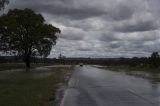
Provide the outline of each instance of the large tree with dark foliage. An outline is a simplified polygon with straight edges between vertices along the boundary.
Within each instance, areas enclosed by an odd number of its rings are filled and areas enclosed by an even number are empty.
[[[4,9],[6,3],[7,5],[9,2],[9,0],[0,0],[0,10],[3,9]]]
[[[53,45],[55,45],[57,37],[56,38],[56,33],[60,33],[60,29],[57,28],[49,24],[46,24],[44,19],[41,14],[37,14],[33,11],[29,9],[24,9],[22,10],[16,9],[12,10],[0,17],[0,50],[2,51],[14,53],[24,57],[24,59],[27,68],[30,68],[30,61],[32,56],[41,56],[45,57],[49,55]]]

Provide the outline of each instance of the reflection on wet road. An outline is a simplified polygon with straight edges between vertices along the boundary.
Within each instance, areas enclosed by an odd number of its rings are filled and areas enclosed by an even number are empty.
[[[66,94],[62,103],[62,106],[160,106],[160,86],[158,82],[156,84],[151,81],[151,80],[138,77],[131,76],[121,72],[116,72],[108,70],[104,70],[96,68],[90,66],[78,67],[77,65],[76,70],[72,76],[71,80],[70,80],[68,89],[66,90]]]

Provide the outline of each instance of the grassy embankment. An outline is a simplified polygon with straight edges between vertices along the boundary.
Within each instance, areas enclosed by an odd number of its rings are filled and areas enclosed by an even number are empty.
[[[157,72],[158,73],[159,72],[160,74],[160,68],[155,68],[147,66],[135,66],[121,65],[113,66],[115,65],[111,66],[104,67],[112,70],[121,71],[121,70],[128,71],[138,71],[151,72]]]
[[[150,72],[157,72],[158,73],[159,72],[160,74],[160,67],[158,68],[147,66],[136,66],[122,65],[110,65],[108,66],[101,66],[98,68],[109,69],[115,71],[123,71],[121,70],[126,71],[137,71]]]
[[[5,71],[0,73],[0,106],[48,106],[48,105],[50,101],[54,101],[55,97],[55,93],[58,86],[57,85],[65,82],[65,78],[67,74],[72,73],[73,69],[73,66],[69,66],[65,67],[51,67],[50,70],[45,69],[41,70],[33,70],[30,72],[12,72],[10,73]]]
[[[0,71],[6,70],[17,69],[24,69],[25,68],[25,64],[23,63],[0,63]],[[31,64],[31,68],[39,67],[44,66],[51,65],[46,63],[43,64],[39,63],[37,64]]]
[[[154,82],[160,82],[160,70],[159,68],[155,68],[140,66],[134,66],[136,67],[125,65],[118,65],[120,66],[116,65],[117,66],[111,65],[113,66],[103,66],[98,68],[105,69],[118,72],[122,72],[128,75],[129,75],[142,78],[149,79],[153,81]]]

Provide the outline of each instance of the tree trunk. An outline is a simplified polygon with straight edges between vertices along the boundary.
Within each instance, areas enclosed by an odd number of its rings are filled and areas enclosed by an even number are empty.
[[[30,59],[28,58],[26,58],[26,68],[30,68]]]
[[[31,55],[29,52],[25,57],[26,70],[27,71],[31,70],[30,69],[30,65]]]

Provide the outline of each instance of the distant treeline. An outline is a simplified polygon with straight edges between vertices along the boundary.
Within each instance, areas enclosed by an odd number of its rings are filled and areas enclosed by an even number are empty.
[[[34,63],[44,63],[61,64],[79,64],[81,63],[86,64],[105,65],[121,65],[138,66],[144,66],[159,67],[160,65],[160,57],[158,53],[159,52],[155,52],[149,57],[144,57],[138,58],[140,57],[126,58],[65,58],[67,57],[57,59],[55,58],[38,58],[32,57],[31,59],[33,64]],[[0,56],[0,63],[6,63],[11,62],[18,63],[22,63],[23,61],[22,57],[14,56]]]

